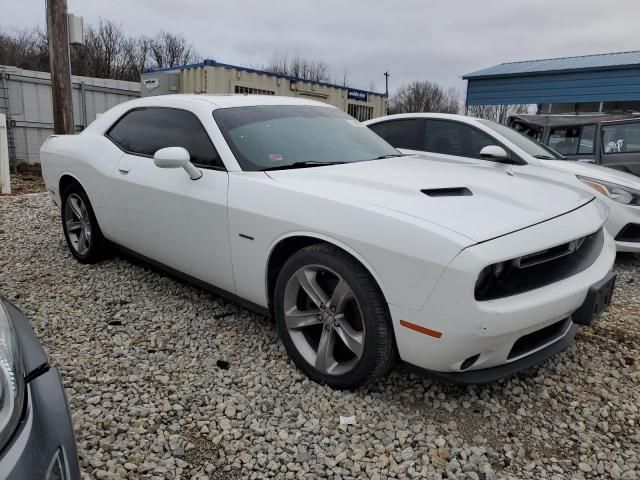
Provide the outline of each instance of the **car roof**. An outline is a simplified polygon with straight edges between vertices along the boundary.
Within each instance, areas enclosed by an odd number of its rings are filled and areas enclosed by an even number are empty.
[[[394,114],[377,118],[363,122],[366,125],[378,123],[383,121],[419,118],[426,118],[448,120],[459,121],[467,123],[474,123],[479,118],[456,114],[434,113],[416,112],[414,113]]]
[[[559,114],[546,114],[514,115],[508,118],[510,121],[515,120],[522,123],[540,127],[553,126],[574,126],[591,125],[598,123],[617,121],[640,120],[640,115],[636,115],[628,113],[624,114],[610,114],[603,113],[599,114],[579,114],[581,115],[569,114],[565,115]]]
[[[173,94],[169,95],[161,95],[141,98],[128,102],[132,106],[163,106],[170,104],[174,106],[176,100],[182,100],[188,103],[194,103],[207,104],[211,105],[214,109],[247,106],[272,105],[296,105],[319,106],[331,108],[336,108],[331,105],[318,101],[295,97],[268,95],[228,94]]]

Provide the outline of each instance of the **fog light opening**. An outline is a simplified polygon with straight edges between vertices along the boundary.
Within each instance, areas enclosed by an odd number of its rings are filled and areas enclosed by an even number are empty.
[[[481,354],[477,354],[475,355],[470,357],[463,361],[460,367],[460,370],[465,370],[471,367],[478,359],[480,355]]]

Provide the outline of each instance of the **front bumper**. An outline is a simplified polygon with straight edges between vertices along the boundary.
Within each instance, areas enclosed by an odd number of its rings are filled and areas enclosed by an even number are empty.
[[[4,306],[12,322],[18,341],[25,371],[26,391],[21,419],[8,443],[0,452],[0,478],[9,480],[36,479],[51,480],[55,479],[72,480],[80,479],[80,473],[74,433],[61,379],[58,369],[49,367],[46,355],[24,314],[8,301],[0,296],[0,301]]]
[[[61,478],[65,480],[80,480],[80,473],[74,434],[58,368],[52,368],[30,382],[27,386],[26,407],[21,421],[9,444],[0,454],[0,472],[9,480],[35,479],[50,480]],[[62,470],[62,476],[53,476],[57,469]]]
[[[593,300],[601,299],[588,296],[582,306],[569,318],[564,321],[558,322],[561,328],[558,330],[559,334],[553,337],[547,342],[534,349],[531,353],[511,362],[490,368],[457,372],[438,372],[420,368],[407,363],[409,368],[422,374],[435,377],[450,383],[471,384],[480,384],[492,382],[512,376],[521,371],[537,366],[553,356],[565,350],[570,346],[582,325],[589,325],[602,311],[606,305],[601,305],[596,309]],[[616,275],[611,271],[607,276],[592,286],[595,292],[608,284],[613,288]]]
[[[488,383],[512,376],[519,372],[523,371],[536,366],[542,363],[553,356],[563,351],[569,347],[573,341],[580,327],[581,326],[573,323],[565,335],[553,343],[546,347],[516,361],[490,368],[460,372],[440,372],[424,369],[411,364],[406,364],[410,369],[422,375],[434,377],[449,383],[466,384],[470,385]]]
[[[619,236],[625,227],[629,225],[640,225],[640,206],[634,206],[624,205],[613,200],[608,200],[607,204],[610,213],[605,226],[607,230],[616,240],[617,251],[622,252],[631,252],[640,253],[640,238],[633,241],[620,240]]]
[[[470,380],[475,376],[471,372],[485,370],[484,374],[474,374],[479,378],[496,379],[536,364],[563,349],[571,342],[577,330],[572,324],[571,317],[584,303],[590,288],[610,275],[616,253],[614,240],[605,232],[602,249],[591,265],[578,273],[549,285],[499,299],[484,301],[474,301],[474,290],[477,274],[484,266],[543,249],[593,233],[599,213],[590,208],[583,208],[572,213],[497,239],[467,248],[453,260],[441,277],[426,303],[420,310],[411,310],[389,304],[400,358],[405,362],[421,370],[447,377],[464,373]],[[535,343],[535,347],[517,348],[528,338],[534,337],[545,328],[552,332],[548,342]]]

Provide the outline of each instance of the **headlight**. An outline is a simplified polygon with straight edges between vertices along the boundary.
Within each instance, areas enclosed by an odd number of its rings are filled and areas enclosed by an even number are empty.
[[[608,182],[587,177],[577,176],[578,179],[587,185],[606,196],[620,203],[637,206],[640,205],[640,191],[631,188]]]
[[[480,273],[475,285],[475,298],[479,299],[485,296],[494,285],[498,282],[502,282],[506,279],[510,272],[512,267],[512,261],[505,261],[485,267]]]
[[[18,342],[12,324],[1,300],[0,301],[0,449],[4,447],[6,443],[14,432],[21,416],[25,389],[24,382],[24,376]]]

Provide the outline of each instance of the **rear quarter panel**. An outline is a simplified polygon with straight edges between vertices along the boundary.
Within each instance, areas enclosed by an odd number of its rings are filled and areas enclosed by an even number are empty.
[[[66,176],[72,176],[82,187],[88,196],[103,234],[108,238],[111,219],[107,213],[109,194],[109,178],[123,153],[105,135],[88,132],[76,135],[51,136],[43,145],[41,149],[41,160],[43,176],[47,188],[54,196],[55,201],[59,206],[62,193],[59,188],[61,179]]]

